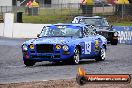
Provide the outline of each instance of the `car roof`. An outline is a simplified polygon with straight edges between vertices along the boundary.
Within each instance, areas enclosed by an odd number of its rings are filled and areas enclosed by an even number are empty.
[[[96,16],[88,17],[86,16],[75,16],[78,18],[102,18],[104,17]]]
[[[62,25],[67,26],[80,26],[81,27],[86,26],[86,24],[74,23],[59,23],[55,24],[52,24],[48,26],[64,26]]]

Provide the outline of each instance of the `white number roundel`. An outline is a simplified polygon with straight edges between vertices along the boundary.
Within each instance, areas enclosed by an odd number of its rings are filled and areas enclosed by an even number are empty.
[[[91,42],[85,42],[85,54],[90,54],[91,50]]]

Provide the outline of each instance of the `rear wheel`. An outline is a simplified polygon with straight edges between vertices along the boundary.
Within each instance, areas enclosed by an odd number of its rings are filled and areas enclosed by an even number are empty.
[[[106,57],[106,52],[105,48],[101,48],[99,53],[98,58],[97,56],[95,60],[98,61],[104,61]]]
[[[79,64],[80,60],[80,52],[78,48],[75,48],[74,51],[74,55],[72,59],[72,63],[75,64]]]
[[[24,60],[24,64],[27,66],[31,66],[35,65],[36,62],[34,61],[28,60]]]

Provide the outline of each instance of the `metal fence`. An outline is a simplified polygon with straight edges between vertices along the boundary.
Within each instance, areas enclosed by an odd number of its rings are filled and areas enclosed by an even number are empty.
[[[132,4],[128,4],[126,5],[115,5],[115,8],[114,15],[117,15],[121,17],[122,18],[123,18],[130,15],[132,16]]]
[[[69,3],[65,4],[47,4],[41,5],[41,7],[36,8],[36,9],[23,6],[18,7],[16,6],[0,6],[0,14],[3,14],[7,12],[11,12],[15,13],[19,12],[23,12],[24,15],[32,15],[30,16],[37,15],[57,15],[55,14],[60,15],[67,15],[71,16],[80,15],[88,15],[88,13],[83,13],[83,9],[84,9],[86,8],[81,8],[81,7],[80,3]],[[91,13],[94,17],[94,15],[98,15],[102,16],[107,15],[118,15],[122,17],[123,18],[128,15],[132,15],[132,4],[126,5],[114,5],[103,3],[98,3],[97,5],[97,3],[93,5],[92,4],[92,12]],[[88,9],[85,11],[90,12],[91,10]],[[33,14],[36,13],[38,14]]]
[[[55,10],[56,11],[57,10],[61,10],[56,13],[60,13],[60,14],[66,11],[64,10],[67,10],[67,12],[72,12],[70,13],[74,12],[72,13],[77,12],[79,12],[81,15],[81,11],[80,4],[78,3],[69,3],[65,4],[44,4],[43,6],[39,7],[39,15],[41,15],[41,11],[42,13],[43,9],[45,9],[49,10],[45,12],[48,13],[53,12],[51,13],[56,14]],[[107,13],[113,13],[114,11],[115,6],[111,5],[107,5],[109,6],[102,5],[98,6],[99,5],[93,5],[93,14],[100,13],[104,14]],[[13,6],[0,6],[0,13],[11,12],[16,12],[21,11],[25,13],[25,11],[27,7],[23,6],[19,7]]]

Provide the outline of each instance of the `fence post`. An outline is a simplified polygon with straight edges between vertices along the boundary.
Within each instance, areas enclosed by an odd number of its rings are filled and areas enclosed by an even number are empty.
[[[124,16],[124,7],[122,3],[122,19],[124,18],[123,14]]]
[[[7,6],[5,6],[6,10],[5,12],[7,12]]]
[[[114,15],[114,13],[116,10],[115,9],[115,5],[112,5],[113,9],[113,11],[112,15]]]
[[[68,9],[68,11],[71,16],[70,11],[70,3],[68,3],[68,7],[67,5]]]
[[[2,12],[2,6],[0,6],[1,10],[1,14]]]
[[[126,5],[125,3],[124,6],[124,16],[126,16],[126,7],[125,9]]]
[[[31,7],[32,14],[30,15],[33,16],[33,7]]]
[[[104,3],[102,3],[103,5],[103,14],[102,14],[104,17]]]
[[[95,15],[97,10],[96,11],[97,8],[95,4],[94,6],[94,10],[93,14]]]
[[[55,13],[55,9],[57,8],[53,7],[54,14],[51,15],[54,15]]]
[[[78,2],[78,13],[80,16],[80,11],[79,13],[80,9],[80,5],[79,7],[80,4]]]
[[[62,15],[62,2],[61,4],[61,17]]]

